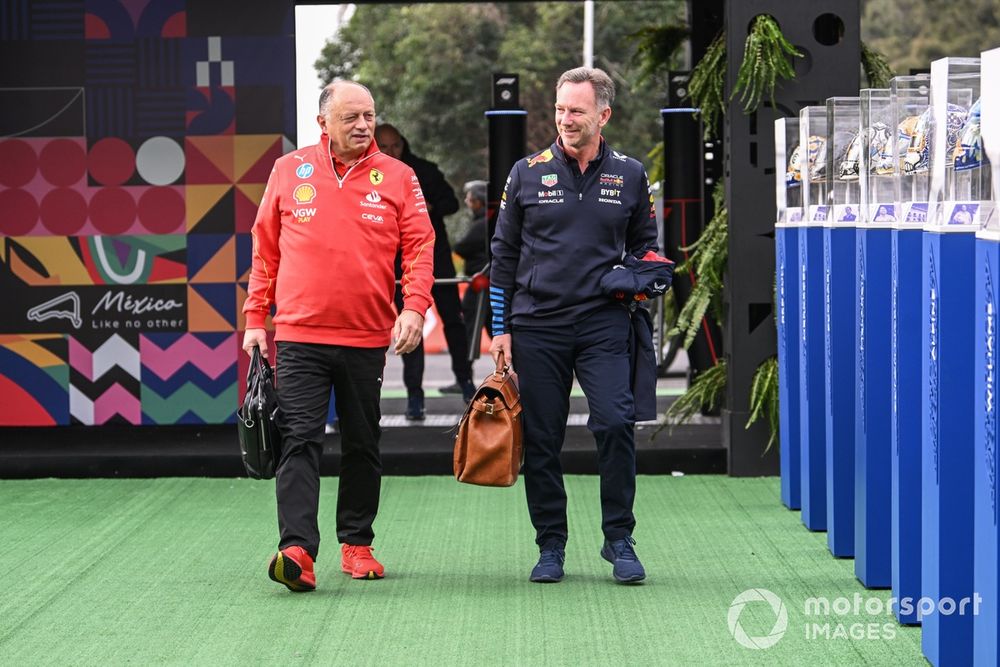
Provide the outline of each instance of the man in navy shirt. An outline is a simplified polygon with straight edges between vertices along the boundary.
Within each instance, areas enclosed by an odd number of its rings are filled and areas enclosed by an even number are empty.
[[[622,583],[642,582],[646,574],[633,548],[635,479],[634,404],[630,383],[630,318],[628,309],[601,292],[600,278],[629,255],[641,259],[656,248],[656,221],[643,164],[610,148],[600,134],[610,117],[615,84],[603,70],[581,67],[564,72],[556,84],[555,120],[559,138],[546,150],[517,162],[508,177],[491,246],[492,355],[496,361],[501,353],[519,374],[525,446],[523,472],[530,515],[541,555],[529,578],[536,582],[557,582],[562,579],[567,536],[566,496],[559,456],[564,438],[574,371],[591,409],[588,426],[596,438],[601,484],[602,525],[605,541],[600,555],[613,564],[613,578]]]

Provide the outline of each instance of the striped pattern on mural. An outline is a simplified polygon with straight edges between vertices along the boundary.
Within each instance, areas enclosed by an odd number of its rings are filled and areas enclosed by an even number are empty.
[[[70,387],[70,414],[73,422],[88,425],[98,425],[110,423],[141,424],[141,413],[139,393],[140,373],[138,333],[113,334],[96,343],[69,336]]]
[[[237,403],[237,360],[233,354],[238,348],[237,333],[205,333],[201,334],[148,334],[140,336],[140,348],[142,363],[142,384],[141,388],[143,423],[150,424],[234,423]]]

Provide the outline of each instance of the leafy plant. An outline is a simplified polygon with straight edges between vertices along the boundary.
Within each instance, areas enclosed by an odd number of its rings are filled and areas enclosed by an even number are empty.
[[[869,88],[888,88],[890,81],[895,75],[890,65],[886,56],[880,52],[870,47],[863,40],[861,43],[861,63]]]
[[[749,429],[754,422],[765,416],[768,420],[770,435],[763,453],[767,453],[777,439],[779,434],[778,368],[777,356],[770,356],[756,370],[752,381],[750,399],[750,413],[745,428]]]
[[[762,97],[766,94],[774,107],[774,92],[778,78],[792,79],[796,76],[790,58],[804,56],[784,36],[774,18],[766,14],[761,14],[755,18],[745,42],[745,52],[730,99],[734,99],[739,91],[744,113],[751,114],[759,107]]]
[[[670,406],[665,414],[666,420],[657,432],[665,427],[685,423],[704,409],[710,411],[715,409],[720,403],[725,390],[727,379],[727,365],[725,359],[720,359],[716,365],[708,369],[696,377],[686,392],[676,399]]]
[[[676,272],[689,274],[692,281],[692,289],[672,329],[668,332],[669,336],[683,334],[683,345],[686,349],[692,344],[704,317],[711,307],[717,320],[721,325],[722,315],[722,303],[723,277],[728,261],[728,212],[725,206],[724,182],[720,179],[712,193],[715,214],[696,241],[681,250],[693,252],[689,258],[676,268]]]
[[[714,136],[720,119],[726,112],[725,87],[727,57],[724,31],[720,31],[708,47],[704,55],[691,72],[688,84],[688,91],[692,104],[700,110],[706,140]]]
[[[638,74],[635,83],[640,84],[650,78],[667,71],[675,53],[689,36],[690,31],[686,26],[668,25],[648,26],[628,35],[629,39],[635,42],[636,50],[633,55],[631,65],[638,67]]]

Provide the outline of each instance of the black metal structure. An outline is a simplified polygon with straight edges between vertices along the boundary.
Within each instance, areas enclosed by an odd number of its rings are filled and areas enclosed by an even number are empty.
[[[668,94],[669,106],[661,110],[663,126],[664,146],[663,236],[665,256],[679,264],[687,259],[690,253],[684,249],[699,239],[707,221],[706,206],[715,181],[706,173],[706,156],[711,162],[715,157],[702,138],[703,129],[697,109],[688,106],[686,89],[688,73],[671,73]],[[722,354],[721,332],[712,315],[703,316],[697,335],[688,350],[690,377],[692,381],[701,373],[714,366]],[[678,310],[684,306],[698,277],[678,273],[673,280],[673,290]]]
[[[746,36],[754,17],[768,13],[778,22],[784,35],[805,55],[794,60],[796,79],[781,83],[775,91],[775,105],[765,100],[755,114],[744,115],[738,97],[730,102],[725,118],[726,199],[729,211],[729,276],[725,296],[726,312],[725,351],[728,367],[726,407],[723,411],[723,439],[728,451],[728,472],[735,476],[778,475],[779,469],[777,447],[763,455],[768,436],[768,425],[762,419],[746,430],[752,379],[758,365],[777,352],[773,308],[774,274],[774,198],[773,119],[797,114],[801,107],[821,103],[829,96],[856,95],[860,84],[860,0],[739,0],[726,4],[727,92],[733,88],[744,53]]]

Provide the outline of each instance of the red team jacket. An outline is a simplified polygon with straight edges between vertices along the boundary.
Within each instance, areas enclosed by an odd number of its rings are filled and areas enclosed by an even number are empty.
[[[402,248],[404,308],[424,314],[431,304],[434,234],[417,177],[409,166],[380,152],[374,140],[365,154],[340,179],[334,170],[328,137],[325,133],[318,144],[289,153],[275,162],[251,232],[253,239],[252,268],[244,308],[247,328],[263,328],[272,304],[277,304],[274,316],[275,340],[363,347],[383,347],[389,345],[396,315],[393,308],[394,258]]]

